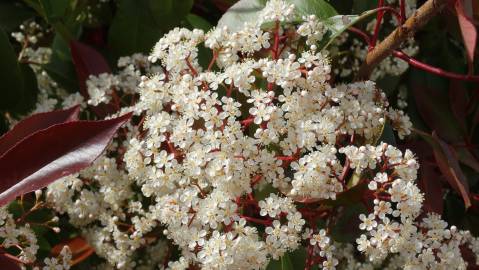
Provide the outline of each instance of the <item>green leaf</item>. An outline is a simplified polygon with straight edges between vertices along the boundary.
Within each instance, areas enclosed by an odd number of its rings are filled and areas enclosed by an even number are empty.
[[[267,270],[291,270],[295,269],[292,262],[289,254],[287,253],[286,252],[279,260],[275,260],[271,261],[268,265]]]
[[[18,113],[24,114],[32,110],[37,101],[38,89],[37,81],[36,76],[34,72],[31,67],[27,64],[20,64],[20,68],[24,84],[23,98],[21,102],[20,101],[15,111]]]
[[[338,14],[334,8],[325,0],[287,0],[287,2],[295,5],[295,9],[298,19],[301,19],[301,17],[313,14],[317,16],[317,18],[321,20],[329,18]]]
[[[329,46],[335,38],[345,31],[350,27],[362,20],[376,13],[378,10],[370,10],[358,15],[338,15],[327,18],[323,22],[329,30],[330,34],[329,39],[326,44],[327,45],[322,46],[323,49]]]
[[[352,11],[353,13],[358,14],[364,12],[368,10],[371,10],[377,7],[377,1],[361,0],[352,0]]]
[[[70,1],[62,0],[39,0],[42,9],[44,13],[46,18],[45,19],[50,23],[52,23],[64,18],[64,16],[68,7],[69,7]]]
[[[381,136],[378,140],[378,143],[384,142],[390,145],[396,145],[396,141],[394,133],[392,126],[388,123],[385,123]]]
[[[109,31],[108,42],[115,57],[129,55],[139,52],[148,53],[165,32],[169,30],[174,26],[179,24],[190,11],[192,4],[192,0],[183,1],[163,0],[120,0],[117,12],[113,20]]]
[[[227,26],[232,30],[240,30],[244,23],[258,20],[259,13],[265,6],[266,1],[262,0],[240,0],[227,11],[218,22],[218,26]],[[295,11],[296,19],[299,20],[304,16],[315,14],[321,21],[338,14],[329,3],[324,0],[286,0],[287,2],[295,5]]]
[[[228,9],[226,13],[222,16],[218,22],[218,27],[226,26],[233,31],[241,29],[245,22],[248,22],[257,20],[260,12],[265,6],[265,2],[258,0],[240,0],[235,4]]]
[[[0,26],[7,32],[11,32],[17,28],[20,24],[26,20],[35,16],[35,13],[30,9],[26,7],[20,2],[13,1],[9,0],[0,1]]]
[[[43,66],[44,69],[52,79],[56,82],[63,88],[69,92],[73,93],[78,91],[79,87],[77,79],[76,74],[75,68],[72,61],[70,51],[68,44],[61,36],[57,34],[54,38],[52,45],[52,51],[53,51],[50,62]]]
[[[193,5],[193,0],[185,0],[181,1],[173,0],[148,0],[151,11],[153,18],[158,25],[162,27],[162,29],[166,30],[175,26],[189,13]]]
[[[194,28],[201,29],[206,32],[208,31],[213,27],[208,21],[201,17],[197,15],[191,13],[186,16],[186,19],[190,25]]]
[[[0,28],[0,82],[0,92],[1,96],[0,103],[0,110],[9,110],[15,107],[15,106],[23,96],[23,87],[24,89],[22,74],[18,63],[16,54],[11,45],[8,37],[6,33]]]
[[[350,206],[341,208],[336,217],[337,221],[332,228],[331,237],[336,241],[346,243],[354,241],[361,233],[358,227],[360,223],[359,216],[360,214],[367,213],[367,208],[363,205],[358,203]]]

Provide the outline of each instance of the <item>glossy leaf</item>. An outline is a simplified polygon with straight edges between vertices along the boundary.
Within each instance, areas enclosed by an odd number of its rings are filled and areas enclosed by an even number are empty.
[[[78,120],[78,116],[80,108],[79,106],[75,106],[65,110],[60,110],[49,112],[35,114],[21,121],[17,124],[8,132],[1,137],[0,138],[0,157],[7,151],[16,144],[30,135],[36,132],[47,128],[53,125]]]
[[[14,108],[19,101],[19,97],[23,97],[23,89],[24,87],[22,75],[19,65],[17,61],[17,56],[10,43],[7,34],[0,27],[0,82],[0,92],[1,96],[0,101],[0,110],[6,110]]]
[[[240,0],[228,9],[226,13],[222,16],[218,22],[218,27],[226,26],[233,31],[241,29],[244,23],[252,21],[257,20],[260,12],[265,6],[265,1],[259,0]]]
[[[131,113],[110,120],[96,121],[80,121],[58,124],[37,132],[26,138],[5,153],[0,159],[0,202],[0,206],[4,205],[18,196],[44,187],[58,178],[74,173],[88,166],[103,152],[118,128],[131,117]]]
[[[473,21],[466,13],[464,9],[464,5],[463,0],[455,0],[455,9],[457,14],[458,20],[467,54],[467,59],[470,67],[469,72],[472,73],[472,69],[474,57],[475,50],[477,42],[477,31]]]
[[[468,208],[472,205],[469,196],[469,185],[467,179],[461,169],[454,149],[438,137],[436,133],[433,132],[432,138],[435,140],[436,145],[433,149],[434,155],[438,166],[440,170],[445,177],[448,182],[454,190],[462,196],[466,208]]]
[[[337,15],[336,11],[327,1],[323,0],[287,0],[288,3],[294,4],[297,18],[300,19],[304,16],[310,15],[312,14],[316,15],[318,19],[323,20]]]
[[[240,0],[227,11],[218,22],[218,26],[227,26],[232,30],[237,30],[241,28],[245,22],[256,21],[258,18],[260,12],[265,6],[266,0]],[[327,2],[323,0],[287,0],[286,2],[295,5],[296,19],[299,20],[304,16],[315,14],[320,20],[324,20],[338,14],[333,7]]]
[[[70,44],[70,48],[78,79],[79,82],[80,92],[85,99],[89,99],[89,95],[87,90],[86,81],[90,75],[98,75],[104,73],[111,73],[111,70],[105,58],[97,51],[93,48],[87,45],[77,41],[71,41]],[[103,118],[111,113],[116,112],[114,106],[110,104],[101,104],[92,108],[95,113],[99,118]]]
[[[70,44],[70,48],[73,61],[76,70],[79,83],[80,87],[80,91],[85,98],[87,98],[88,94],[86,86],[86,81],[90,75],[98,75],[102,73],[111,73],[111,70],[105,58],[101,54],[91,47],[87,45],[77,41],[71,41]]]
[[[329,40],[324,47],[326,47],[330,45],[335,38],[345,31],[350,27],[360,20],[363,17],[356,15],[337,15],[332,17],[328,18],[323,21],[329,32],[330,33]]]

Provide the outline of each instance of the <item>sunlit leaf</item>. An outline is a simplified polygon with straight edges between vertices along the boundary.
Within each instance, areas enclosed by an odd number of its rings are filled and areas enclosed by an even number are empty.
[[[257,21],[260,11],[265,7],[266,1],[264,0],[241,0],[232,6],[227,11],[218,22],[218,26],[227,26],[232,30],[238,30],[247,22]],[[287,2],[295,5],[295,14],[296,20],[301,20],[303,16],[307,16],[312,14],[316,15],[318,19],[323,20],[337,15],[337,13],[333,7],[327,2],[323,0],[287,0]]]
[[[4,205],[18,196],[44,187],[58,178],[74,173],[90,165],[104,150],[119,127],[131,117],[131,113],[110,120],[96,121],[80,121],[58,124],[32,134],[8,150],[0,159],[0,202],[0,206]]]

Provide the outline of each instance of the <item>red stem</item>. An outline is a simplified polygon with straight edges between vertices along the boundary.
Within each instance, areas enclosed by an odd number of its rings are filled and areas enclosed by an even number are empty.
[[[260,224],[267,226],[271,226],[272,225],[272,221],[270,220],[264,220],[247,216],[241,215],[240,217],[245,219],[246,221],[255,223]]]
[[[368,34],[361,30],[355,27],[350,27],[348,30],[358,35],[371,47],[371,40]]]
[[[443,69],[431,66],[415,59],[400,51],[395,51],[392,53],[394,57],[396,57],[405,61],[412,66],[430,73],[444,77],[452,79],[475,82],[479,82],[479,76],[477,75],[467,75],[459,74],[443,70]]]
[[[193,76],[197,77],[195,76],[198,76],[198,73],[196,69],[194,68],[189,59],[189,55],[185,60],[187,64],[188,67],[193,75]]]
[[[369,49],[370,51],[376,44],[376,42],[378,38],[379,32],[381,25],[382,20],[384,13],[384,11],[383,10],[379,10],[377,14],[376,23],[375,25],[373,37],[370,44]],[[378,9],[382,8],[384,4],[384,0],[378,0]]]
[[[395,16],[398,21],[401,22],[401,16],[399,12],[395,9],[391,7],[387,6],[385,6],[383,7],[375,9],[379,12],[380,11],[384,11],[392,13],[390,14],[394,16]]]
[[[215,63],[218,56],[218,52],[215,50],[213,50],[213,55],[212,59],[209,64],[207,70],[210,71],[211,71],[212,68],[214,64]]]
[[[405,4],[405,0],[400,0],[400,13],[401,19],[400,23],[403,24],[405,22],[406,18]]]
[[[275,61],[277,59],[279,55],[278,54],[280,40],[279,33],[279,29],[280,25],[279,21],[276,21],[275,26],[274,44],[272,50],[272,56]]]

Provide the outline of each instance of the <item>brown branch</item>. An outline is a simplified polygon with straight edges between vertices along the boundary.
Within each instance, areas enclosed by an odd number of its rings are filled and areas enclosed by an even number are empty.
[[[404,41],[411,37],[431,19],[441,11],[445,7],[449,0],[427,0],[411,17],[407,19],[405,23],[397,28],[379,44],[370,51],[368,53],[364,62],[360,68],[358,74],[358,79],[367,79],[378,64],[387,57],[392,54],[394,50],[398,48]]]

